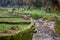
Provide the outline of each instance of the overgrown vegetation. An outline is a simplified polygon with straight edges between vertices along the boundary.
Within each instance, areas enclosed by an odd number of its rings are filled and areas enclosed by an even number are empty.
[[[4,36],[0,36],[0,40],[32,40],[33,32],[33,28],[30,28],[24,31],[19,31],[17,32],[16,30],[17,34],[9,35],[4,35],[6,36],[2,35]]]
[[[57,34],[60,36],[60,20],[59,18],[56,22],[55,29]]]

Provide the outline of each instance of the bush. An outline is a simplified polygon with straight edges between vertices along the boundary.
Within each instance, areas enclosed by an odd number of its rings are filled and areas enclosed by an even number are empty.
[[[42,18],[42,15],[33,14],[35,15],[33,15],[32,13],[31,17],[34,19],[38,19]]]
[[[59,18],[56,22],[56,26],[55,27],[56,32],[60,37],[60,20]]]
[[[54,20],[54,17],[50,15],[44,15],[42,18],[45,20],[51,21]]]

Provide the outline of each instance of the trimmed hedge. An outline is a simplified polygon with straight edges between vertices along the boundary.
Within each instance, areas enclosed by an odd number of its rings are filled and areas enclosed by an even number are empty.
[[[33,28],[29,28],[31,29],[28,29],[24,31],[19,32],[18,34],[7,36],[0,36],[0,40],[32,40],[33,32]]]

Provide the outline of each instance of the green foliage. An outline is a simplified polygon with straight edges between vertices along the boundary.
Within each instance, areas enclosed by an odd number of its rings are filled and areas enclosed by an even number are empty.
[[[38,14],[33,15],[33,13],[31,17],[34,19],[38,19],[42,18],[42,15],[36,15]]]
[[[38,19],[43,18],[41,19],[46,20],[50,21],[54,20],[54,16],[50,15],[39,15],[36,14],[31,16],[33,19]]]
[[[29,28],[27,24],[23,25],[24,24],[0,24],[0,30],[8,30],[13,26],[19,26],[17,27],[25,29]]]
[[[54,20],[54,16],[48,15],[44,15],[42,18],[45,20],[51,21]]]
[[[30,22],[30,20],[25,20],[22,18],[16,18],[12,17],[14,18],[0,18],[0,22]]]
[[[59,18],[56,22],[56,26],[55,27],[56,32],[60,37],[60,20]]]
[[[10,35],[6,36],[0,36],[0,40],[32,40],[33,33],[33,29],[31,28],[29,29],[28,29],[24,31],[20,32],[17,34],[9,36]]]

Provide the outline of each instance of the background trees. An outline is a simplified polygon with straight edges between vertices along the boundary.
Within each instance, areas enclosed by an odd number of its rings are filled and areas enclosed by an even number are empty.
[[[10,6],[16,5],[19,6],[25,5],[32,6],[33,5],[35,7],[40,8],[42,6],[50,6],[48,5],[52,6],[50,5],[56,6],[60,6],[59,2],[60,4],[59,0],[0,0],[0,6],[1,6],[5,7],[9,5]]]

